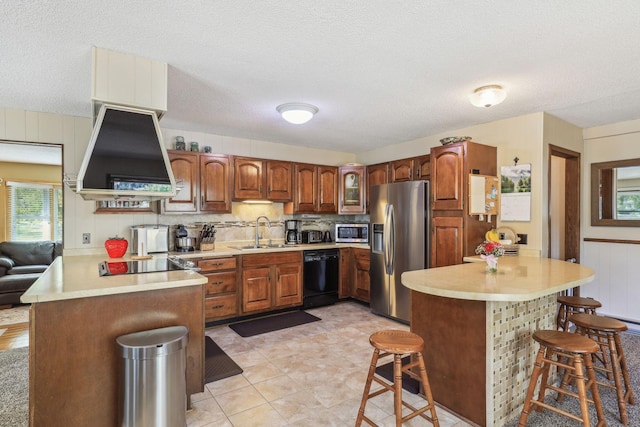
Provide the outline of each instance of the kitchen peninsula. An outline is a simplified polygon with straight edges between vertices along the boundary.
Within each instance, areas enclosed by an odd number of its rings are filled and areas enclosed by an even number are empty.
[[[189,338],[186,350],[187,362],[187,396],[204,390],[204,325],[203,286],[207,278],[193,271],[185,270],[99,277],[98,263],[105,260],[103,256],[60,256],[21,298],[22,302],[31,303],[29,333],[29,425],[40,426],[117,426],[119,391],[119,365],[122,357],[115,341],[116,337],[133,332],[177,325],[186,326],[189,330]]]
[[[552,259],[521,256],[500,258],[498,273],[485,272],[485,263],[474,262],[452,266],[406,272],[402,276],[402,283],[411,289],[411,329],[425,340],[425,361],[434,400],[461,416],[481,426],[501,426],[520,413],[537,349],[531,335],[537,329],[555,329],[556,299],[557,292],[582,285],[593,280],[595,272],[588,267]]]

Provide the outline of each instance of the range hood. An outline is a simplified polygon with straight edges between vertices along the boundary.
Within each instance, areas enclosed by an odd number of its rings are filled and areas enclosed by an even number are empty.
[[[170,165],[166,150],[164,146],[156,112],[147,110],[112,104],[102,104],[96,118],[93,131],[75,185],[75,191],[86,200],[110,200],[119,199],[152,201],[176,196],[176,183]]]

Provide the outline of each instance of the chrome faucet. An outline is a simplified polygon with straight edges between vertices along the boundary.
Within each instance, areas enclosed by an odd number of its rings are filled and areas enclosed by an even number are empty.
[[[254,246],[257,248],[259,245],[259,241],[260,237],[259,232],[259,220],[263,217],[266,221],[269,228],[271,227],[270,220],[265,216],[259,216],[256,220],[256,225],[255,242]]]

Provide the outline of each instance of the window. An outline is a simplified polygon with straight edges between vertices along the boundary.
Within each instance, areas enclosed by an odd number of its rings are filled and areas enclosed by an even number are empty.
[[[10,241],[62,240],[62,189],[61,185],[24,182],[7,182],[7,190],[8,224]]]

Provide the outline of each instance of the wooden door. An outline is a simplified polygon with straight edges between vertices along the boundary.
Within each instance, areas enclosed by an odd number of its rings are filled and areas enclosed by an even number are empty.
[[[403,159],[390,162],[390,177],[389,181],[393,183],[397,182],[401,182],[410,181],[413,179],[413,159]]]
[[[289,202],[292,200],[293,191],[292,178],[292,162],[268,160],[266,164],[267,194],[266,195],[267,199],[274,201]]]
[[[353,248],[353,254],[355,262],[355,273],[353,291],[352,297],[368,302],[370,301],[370,252],[366,249],[361,249]]]
[[[296,163],[294,166],[294,186],[295,190],[294,195],[294,213],[314,213],[316,210],[317,184],[317,165]]]
[[[416,180],[430,180],[430,155],[426,155],[413,158],[413,166],[414,170],[413,179]]]
[[[389,163],[382,163],[380,164],[370,165],[366,167],[367,180],[366,207],[368,213],[369,211],[369,199],[371,192],[371,187],[375,185],[385,184],[388,183],[389,167]]]
[[[431,268],[453,265],[462,263],[464,247],[463,246],[463,218],[459,216],[452,216],[450,217],[436,217],[432,218],[431,263]]]
[[[200,157],[200,212],[207,212],[226,213],[231,212],[231,184],[233,177],[230,165],[229,157],[225,155],[208,155],[202,154]]]
[[[263,161],[258,159],[239,157],[234,157],[234,199],[238,200],[255,199],[260,199],[264,198],[263,187],[264,189]]]
[[[365,174],[365,166],[343,166],[339,168],[339,199],[338,214],[362,214],[366,213],[365,198],[366,181]]]
[[[431,153],[431,176],[432,210],[463,210],[463,202],[464,146],[461,144],[454,144],[446,146],[432,148]]]
[[[340,270],[339,284],[339,288],[338,292],[339,298],[346,298],[351,296],[351,289],[353,273],[352,266],[352,252],[351,248],[340,248],[340,264],[339,266]]]
[[[242,308],[244,313],[268,309],[271,307],[271,269],[267,267],[244,269],[242,275]]]
[[[177,184],[182,187],[175,197],[167,199],[163,201],[163,209],[165,213],[176,212],[198,212],[197,199],[199,191],[198,180],[198,153],[194,153],[183,151],[169,151],[168,154],[172,171]]]
[[[285,264],[275,266],[276,281],[275,292],[275,306],[280,307],[294,305],[301,305],[303,296],[302,291],[302,266],[299,262],[295,264]]]
[[[337,213],[338,195],[338,168],[330,166],[318,166],[318,184],[317,207],[317,212],[322,213]]]

